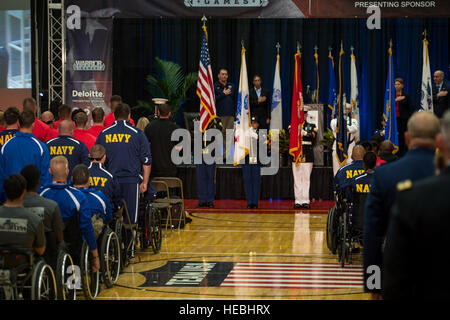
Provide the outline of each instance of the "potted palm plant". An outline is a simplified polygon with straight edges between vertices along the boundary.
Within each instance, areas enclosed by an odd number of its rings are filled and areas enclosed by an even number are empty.
[[[179,108],[181,102],[186,98],[186,94],[189,88],[196,84],[198,77],[198,72],[192,72],[185,75],[180,65],[171,61],[166,61],[156,57],[155,59],[157,64],[158,76],[148,75],[146,79],[149,84],[149,91],[154,98],[164,98],[168,100],[167,103],[171,108],[172,115],[175,115]],[[137,111],[143,108],[148,109],[147,112],[150,113],[154,110],[154,102],[139,101],[137,106],[133,109]]]

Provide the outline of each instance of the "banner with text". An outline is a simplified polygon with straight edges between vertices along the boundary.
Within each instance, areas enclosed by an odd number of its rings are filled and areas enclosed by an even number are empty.
[[[83,12],[92,12],[107,9],[109,14],[119,18],[166,17],[200,17],[204,14],[209,17],[258,18],[340,18],[367,17],[367,7],[374,6],[380,7],[382,17],[447,17],[450,7],[450,1],[446,0],[422,1],[384,1],[322,0],[170,0],[135,0],[131,1],[111,0],[68,0],[69,5],[73,4],[79,6]]]

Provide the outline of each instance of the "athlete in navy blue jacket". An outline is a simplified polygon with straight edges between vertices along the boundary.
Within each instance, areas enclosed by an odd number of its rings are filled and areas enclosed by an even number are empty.
[[[0,152],[0,191],[2,200],[5,200],[3,189],[3,180],[12,174],[19,173],[26,165],[33,164],[37,166],[40,172],[41,186],[51,183],[51,176],[49,172],[50,156],[47,146],[36,138],[31,132],[33,131],[35,121],[33,112],[29,111],[23,111],[20,115],[19,119],[20,127],[20,131],[16,133],[16,135],[5,143]]]
[[[78,164],[82,164],[89,165],[89,151],[86,145],[82,142],[73,138],[74,130],[72,121],[64,120],[59,124],[58,130],[59,132],[59,136],[46,142],[50,153],[50,157],[52,158],[56,156],[61,155],[67,158],[69,165],[69,177],[71,176],[73,168]]]
[[[351,185],[351,180],[364,173],[363,162],[363,158],[365,153],[365,149],[360,145],[358,145],[353,148],[352,155],[353,161],[349,164],[342,167],[338,170],[334,179],[334,185],[337,190],[343,190]]]
[[[91,218],[92,214],[89,201],[85,194],[79,190],[68,185],[68,162],[66,158],[62,156],[56,156],[51,161],[50,165],[53,178],[53,183],[46,186],[40,195],[56,202],[60,210],[62,219],[66,227],[64,231],[64,239],[67,243],[71,255],[78,256],[81,254],[81,239],[77,239],[75,234],[71,233],[71,229],[67,226],[78,222],[77,215],[79,220],[79,228],[81,232],[82,239],[87,241],[90,250],[93,257],[92,266],[93,272],[99,271],[100,266],[97,247],[97,243]]]
[[[130,115],[130,109],[127,104],[121,103],[115,106],[114,115],[117,120],[112,125],[101,132],[98,137],[96,143],[102,145],[106,150],[106,168],[117,180],[120,186],[122,196],[125,200],[130,215],[131,223],[136,224],[138,220],[139,194],[146,192],[150,173],[152,160],[148,140],[142,131],[132,126],[129,121]]]
[[[89,188],[89,181],[90,176],[88,167],[83,164],[80,164],[75,167],[73,171],[72,178],[73,187],[83,192],[86,197],[88,201],[88,206],[91,216],[91,217],[95,215],[100,216],[105,224],[109,222],[112,218],[112,208],[107,197],[100,191],[94,188]]]
[[[90,154],[90,158],[91,162],[88,168],[89,168],[90,177],[89,180],[89,186],[96,189],[100,191],[107,196],[110,202],[113,207],[113,211],[116,212],[121,206],[121,202],[122,198],[120,190],[120,186],[117,181],[111,173],[105,169],[104,165],[106,158],[106,152],[105,148],[101,145],[94,145],[91,149]]]
[[[19,110],[15,107],[9,107],[4,113],[4,118],[6,123],[6,127],[5,130],[1,131],[0,134],[0,148],[9,140],[19,131],[19,120],[20,114]]]

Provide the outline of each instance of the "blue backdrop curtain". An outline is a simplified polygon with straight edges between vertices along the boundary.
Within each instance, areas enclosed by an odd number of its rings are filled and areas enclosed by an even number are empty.
[[[405,91],[410,93],[414,106],[419,108],[422,65],[422,32],[427,29],[430,53],[431,70],[443,69],[448,79],[449,66],[448,43],[448,18],[436,19],[406,18],[382,19],[380,30],[369,30],[366,26],[366,19],[227,19],[215,18],[208,21],[209,46],[214,75],[215,77],[220,66],[228,68],[230,76],[229,80],[237,85],[239,76],[241,40],[245,41],[249,77],[257,73],[262,77],[264,86],[271,91],[273,80],[277,41],[281,44],[280,58],[283,99],[283,125],[286,129],[290,122],[290,113],[294,60],[297,40],[302,44],[302,80],[305,93],[313,80],[314,46],[318,46],[319,60],[320,86],[319,101],[326,104],[328,92],[327,87],[329,78],[327,60],[329,46],[333,47],[332,54],[337,62],[341,40],[345,51],[343,58],[343,86],[348,98],[350,93],[350,46],[354,47],[359,81],[361,134],[361,141],[370,139],[373,132],[379,125],[383,109],[383,101],[387,71],[387,66],[389,39],[393,40],[393,54],[395,61],[395,76],[403,78],[405,82]],[[151,100],[146,79],[147,74],[156,74],[155,57],[178,62],[186,72],[198,71],[202,22],[198,19],[182,19],[157,18],[153,19],[114,19],[114,49],[113,94],[119,94],[132,106],[136,105],[138,100]],[[197,111],[199,103],[193,88],[189,94],[189,101],[184,108],[189,111]],[[337,75],[337,63],[335,69]]]

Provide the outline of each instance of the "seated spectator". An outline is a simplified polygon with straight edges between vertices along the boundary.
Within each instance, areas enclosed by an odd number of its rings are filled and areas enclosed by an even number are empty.
[[[89,166],[90,180],[90,186],[104,193],[108,198],[113,207],[113,210],[116,211],[121,207],[121,203],[122,199],[120,188],[118,182],[110,172],[105,169],[104,164],[106,160],[106,149],[102,145],[96,144],[91,149],[89,156],[91,162]]]
[[[72,176],[72,181],[73,187],[81,191],[85,195],[88,202],[88,206],[90,211],[91,219],[94,215],[103,220],[103,224],[107,224],[112,218],[112,208],[109,199],[100,191],[94,188],[89,188],[90,175],[88,167],[82,164],[75,166]],[[100,234],[102,230],[96,230],[96,234]]]
[[[358,145],[353,148],[352,157],[352,163],[344,166],[339,169],[334,179],[334,183],[336,190],[343,190],[350,186],[351,179],[353,179],[357,177],[364,173],[363,162],[363,157],[366,152],[363,146]]]
[[[6,126],[5,130],[1,131],[0,134],[0,147],[1,147],[9,140],[13,137],[14,137],[16,133],[19,129],[19,118],[20,114],[19,110],[15,107],[9,107],[4,113],[4,115]]]
[[[42,219],[23,207],[23,200],[25,196],[27,183],[24,177],[19,174],[13,174],[5,179],[4,184],[4,189],[7,199],[3,206],[0,207],[0,246],[11,248],[30,250],[34,250],[38,255],[42,255],[45,251],[46,245],[44,230],[44,225]]]
[[[85,112],[81,111],[76,114],[74,118],[75,123],[76,127],[74,131],[74,138],[81,141],[85,143],[85,144],[88,148],[90,150],[95,143],[96,139],[96,137],[95,137],[89,133],[86,129],[88,120],[88,116]]]
[[[72,109],[69,105],[63,104],[60,107],[59,105],[58,112],[59,120],[54,122],[54,128],[57,129],[58,129],[60,123],[65,120],[72,121],[72,117],[71,119],[72,113]]]
[[[377,157],[376,157],[375,153],[368,151],[370,152],[366,152],[363,158],[363,163],[364,173],[351,180],[350,182],[353,191],[355,195],[354,202],[355,213],[353,216],[353,224],[355,225],[356,229],[362,232],[363,226],[365,199],[369,193],[371,188],[371,182],[376,164]]]
[[[54,117],[53,113],[49,111],[46,111],[41,114],[41,120],[50,127],[53,128],[55,128],[54,123]]]
[[[89,133],[96,138],[98,137],[99,133],[105,129],[106,128],[103,124],[105,116],[104,110],[100,107],[97,107],[92,110],[92,116],[93,124],[88,130]]]
[[[123,102],[121,96],[117,95],[113,95],[110,99],[110,106],[111,112],[105,117],[104,122],[104,126],[107,127],[111,126],[116,120],[114,113],[115,107],[119,104]],[[134,126],[135,125],[134,121],[130,118],[129,122]]]
[[[177,173],[177,168],[171,159],[171,153],[177,142],[171,141],[171,135],[178,127],[175,123],[170,120],[171,113],[170,110],[170,106],[166,104],[157,105],[157,112],[158,118],[152,121],[145,129],[145,134],[150,144],[150,148],[153,156],[152,163],[151,177],[176,177]]]
[[[40,174],[38,168],[34,165],[28,165],[22,169],[21,174],[26,180],[27,184],[27,191],[23,200],[23,206],[27,208],[43,221],[46,238],[46,252],[44,253],[44,257],[52,266],[56,264],[57,245],[63,241],[63,234],[64,226],[59,208],[55,201],[42,197],[37,193],[40,183]]]
[[[93,272],[99,271],[100,266],[98,252],[97,247],[98,247],[91,218],[92,217],[88,201],[85,195],[77,189],[71,187],[68,183],[68,177],[69,171],[67,158],[61,156],[57,156],[52,159],[50,165],[50,170],[53,176],[53,183],[49,185],[42,191],[40,195],[48,199],[54,200],[58,205],[60,209],[62,219],[65,225],[64,235],[64,239],[67,245],[69,252],[73,255],[81,253],[81,247],[82,243],[77,234],[72,233],[69,224],[81,230],[82,238],[87,241],[89,248],[93,257],[92,264],[92,268]]]
[[[69,177],[71,174],[73,169],[76,165],[81,164],[89,165],[89,151],[87,147],[83,142],[78,140],[74,138],[74,130],[72,122],[67,120],[64,120],[60,122],[58,130],[60,135],[56,138],[48,141],[47,144],[50,153],[50,157],[53,158],[61,155],[67,158],[69,165]]]
[[[146,117],[141,117],[140,119],[139,117],[136,127],[142,131],[144,131],[147,126],[149,123],[150,122],[148,118]]]
[[[380,147],[379,158],[387,163],[397,160],[398,160],[398,157],[397,156],[393,154],[394,148],[394,146],[392,142],[388,140],[384,140],[380,145]]]
[[[23,100],[23,111],[27,110],[32,112],[35,118],[35,122],[32,134],[39,140],[42,142],[45,142],[58,136],[57,130],[51,128],[39,119],[36,116],[38,109],[36,102],[33,98],[27,98]]]

